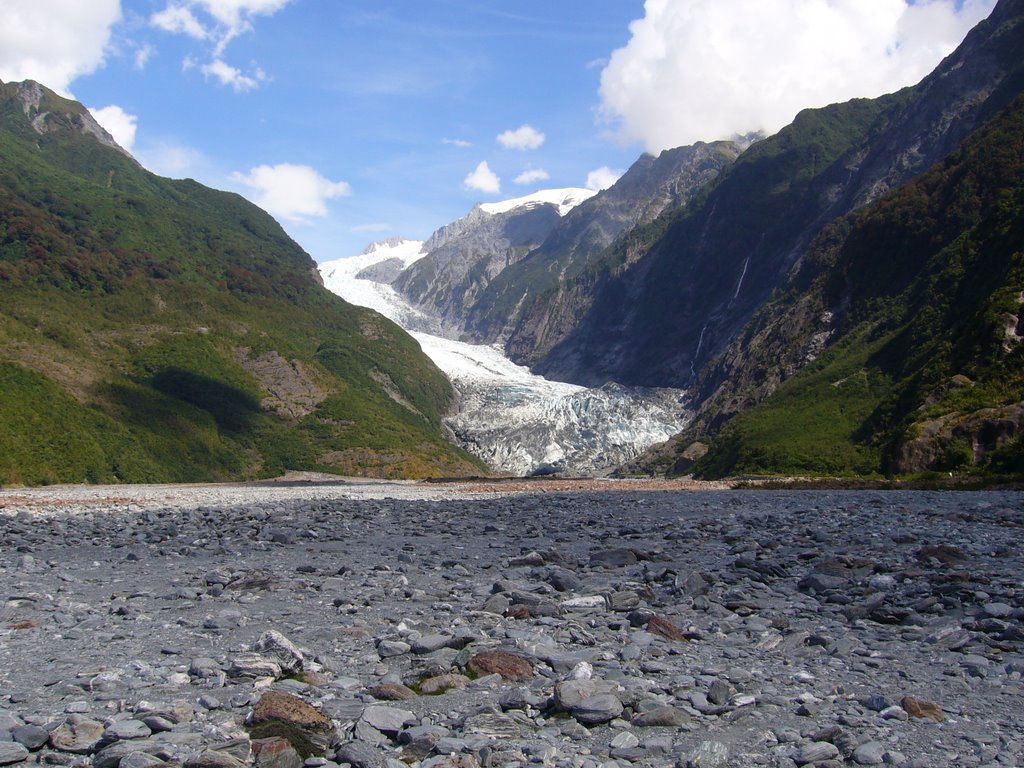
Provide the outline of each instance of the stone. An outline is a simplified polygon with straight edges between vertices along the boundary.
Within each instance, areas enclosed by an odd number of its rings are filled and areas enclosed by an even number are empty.
[[[247,762],[228,752],[216,749],[206,748],[191,756],[183,763],[183,768],[247,768]]]
[[[61,725],[57,726],[50,734],[49,741],[51,747],[57,750],[74,754],[88,754],[94,751],[102,738],[105,729],[103,724],[92,719],[78,714],[70,714]]]
[[[623,706],[621,702],[614,694],[608,693],[594,695],[584,699],[570,709],[571,715],[577,720],[585,725],[593,725],[607,722],[614,719],[623,713]]]
[[[877,741],[870,741],[860,745],[853,751],[852,756],[853,761],[859,765],[879,765],[883,763],[886,750],[883,744]]]
[[[469,678],[460,674],[453,673],[427,678],[421,681],[419,685],[420,691],[426,695],[435,695],[443,693],[449,690],[466,688],[471,682]]]
[[[416,692],[404,685],[396,683],[384,683],[367,689],[369,694],[378,700],[395,701],[411,700],[417,697]]]
[[[13,741],[17,742],[24,746],[31,751],[37,750],[46,745],[49,739],[49,731],[42,727],[37,725],[21,725],[9,730]]]
[[[534,673],[532,664],[525,658],[505,651],[497,650],[483,652],[471,657],[467,664],[467,668],[478,677],[491,674],[499,674],[503,679],[515,682],[526,680],[532,677]]]
[[[939,722],[945,721],[945,715],[941,708],[937,704],[927,701],[908,696],[906,696],[901,699],[900,705],[907,715],[914,718],[923,719],[929,719]]]
[[[646,630],[651,633],[672,641],[687,641],[686,635],[677,626],[667,619],[657,616],[652,616],[646,623]]]
[[[256,678],[268,677],[275,679],[280,679],[284,673],[280,663],[255,653],[242,653],[233,659],[228,671],[228,675],[233,678],[243,677]]]
[[[28,759],[30,752],[25,746],[19,743],[11,741],[0,741],[0,765],[8,765],[22,762]]]
[[[295,644],[277,630],[268,630],[261,635],[253,647],[254,652],[270,657],[279,664],[284,674],[293,675],[302,671],[304,667],[304,655]]]
[[[685,763],[681,760],[680,764],[688,768],[731,768],[729,748],[721,742],[708,740],[700,743],[686,756]]]
[[[281,737],[287,739],[300,755],[305,757],[315,752],[323,752],[332,742],[335,736],[335,728],[331,719],[302,699],[294,695],[280,691],[270,690],[263,694],[253,709],[251,734],[254,739],[260,738]]]
[[[839,750],[835,745],[829,742],[820,741],[816,741],[802,745],[792,759],[800,766],[830,760],[839,756]]]
[[[365,708],[360,719],[381,733],[391,735],[396,734],[405,727],[416,723],[416,716],[410,711],[398,708],[376,705],[370,705]]]
[[[683,710],[676,707],[666,705],[653,708],[639,714],[631,720],[631,724],[636,727],[678,727],[688,724],[691,720],[691,716]]]
[[[361,742],[355,741],[343,745],[337,752],[337,760],[341,763],[347,763],[354,768],[385,768],[386,764],[385,759],[375,748]]]
[[[302,768],[304,762],[302,758],[294,748],[286,739],[278,737],[263,739],[256,739],[252,741],[253,765],[257,768]]]
[[[103,741],[112,741],[148,738],[152,733],[151,729],[143,722],[139,720],[129,719],[130,720],[116,721],[108,726],[105,730],[103,736]]]

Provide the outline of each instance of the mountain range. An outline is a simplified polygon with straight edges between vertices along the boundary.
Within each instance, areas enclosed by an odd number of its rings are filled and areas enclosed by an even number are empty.
[[[458,223],[458,237],[429,252],[429,267],[400,274],[391,284],[428,315],[442,317],[448,333],[478,343],[500,343],[510,358],[552,379],[594,387],[608,383],[689,390],[695,414],[685,431],[622,472],[693,471],[715,475],[745,472],[872,474],[1003,467],[1020,428],[1015,333],[1020,285],[1013,237],[996,246],[991,228],[1019,226],[1019,136],[1014,121],[1024,78],[1024,2],[1003,0],[922,83],[876,99],[861,99],[802,112],[781,132],[746,146],[722,141],[643,156],[614,186],[584,201],[560,219],[540,207],[503,209],[522,239],[472,226],[494,218],[471,214]],[[950,265],[952,245],[969,242],[978,250]],[[971,206],[952,204],[966,196]],[[454,268],[456,279],[440,279]]]
[[[615,393],[622,387],[668,391],[689,410],[671,415],[683,431],[637,458],[623,457],[620,473],[903,475],[927,472],[1024,473],[1024,263],[1024,0],[999,0],[992,13],[921,83],[888,95],[805,110],[774,136],[698,144],[643,156],[606,191],[552,190],[504,203],[482,205],[436,231],[415,255],[367,259],[356,279],[386,287],[403,298],[402,326],[455,341],[499,346],[511,360],[555,381]],[[398,476],[480,473],[483,463],[450,443],[458,400],[450,384],[407,333],[376,313],[350,305],[323,289],[315,266],[270,217],[235,195],[152,176],[125,154],[82,108],[33,83],[0,85],[0,449],[0,482],[205,479],[263,476],[290,467]],[[512,423],[496,440],[525,440]]]

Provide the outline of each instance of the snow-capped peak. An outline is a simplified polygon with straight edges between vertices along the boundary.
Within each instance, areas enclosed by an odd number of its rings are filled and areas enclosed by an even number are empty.
[[[596,194],[596,191],[582,188],[565,188],[561,189],[540,190],[532,194],[500,202],[481,204],[477,207],[484,212],[492,215],[507,212],[522,207],[534,207],[545,204],[551,204],[557,206],[559,215],[564,216],[573,208]]]
[[[424,241],[412,240],[397,237],[372,243],[358,255],[321,263],[319,268],[325,278],[336,275],[340,277],[353,277],[362,270],[374,265],[394,259],[400,260],[402,270],[427,254],[423,250]]]

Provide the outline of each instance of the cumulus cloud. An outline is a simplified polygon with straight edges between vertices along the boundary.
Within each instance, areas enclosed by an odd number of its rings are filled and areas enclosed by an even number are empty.
[[[614,184],[622,175],[624,171],[618,170],[614,170],[606,166],[603,166],[588,173],[585,185],[587,189],[598,191],[606,189]]]
[[[860,97],[874,97],[919,81],[957,46],[969,29],[989,14],[996,0],[918,0],[914,5],[905,0],[734,0],[646,0],[644,18],[630,23],[631,39],[625,47],[615,51],[601,74],[601,112],[624,141],[641,141],[650,153],[700,140],[713,140],[760,130],[771,133],[788,124],[799,110]]]
[[[508,130],[500,134],[496,137],[498,142],[505,148],[520,150],[531,150],[539,148],[545,142],[545,134],[528,125],[524,125],[514,130]]]
[[[70,85],[75,78],[92,72],[102,65],[113,25],[121,19],[120,0],[91,0],[87,3],[80,0],[17,0],[3,3],[3,20],[0,24],[0,79],[8,82],[32,79],[66,95],[70,94]]]
[[[203,73],[238,92],[252,90],[268,79],[263,71],[257,67],[248,75],[225,61],[224,54],[229,43],[241,34],[252,31],[254,18],[263,15],[272,15],[286,6],[292,0],[171,0],[163,9],[150,15],[150,24],[172,34],[183,34],[198,40],[207,41],[211,47],[209,62],[200,68]],[[187,57],[184,64],[186,70],[195,64]]]
[[[252,201],[275,216],[294,223],[307,223],[309,217],[322,217],[327,215],[327,201],[352,194],[350,185],[345,182],[330,181],[310,166],[283,163],[274,166],[262,165],[252,169],[246,174],[236,172],[231,176],[234,180],[250,190]]]
[[[90,112],[96,120],[113,138],[123,149],[130,152],[134,145],[137,126],[137,116],[127,112],[118,105],[110,105],[102,108],[89,108]]]
[[[500,193],[500,179],[489,167],[487,161],[481,161],[475,169],[465,177],[464,184],[466,188],[483,192],[489,194],[495,194]]]
[[[526,185],[548,180],[550,177],[547,171],[543,169],[527,169],[518,175],[514,180],[516,184]]]

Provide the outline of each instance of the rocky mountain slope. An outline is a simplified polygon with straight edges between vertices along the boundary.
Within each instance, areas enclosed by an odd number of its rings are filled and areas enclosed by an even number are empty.
[[[441,421],[453,398],[449,383],[400,327],[372,312],[348,305],[322,288],[314,263],[267,214],[236,195],[210,190],[190,180],[174,181],[150,175],[116,145],[81,105],[61,98],[35,82],[0,84],[0,435],[0,483],[227,480],[276,474],[290,467],[395,476],[479,473],[484,465],[445,441]]]
[[[640,157],[614,185],[581,204],[565,216],[538,247],[496,276],[468,313],[464,330],[474,340],[491,342],[511,340],[507,350],[523,362],[529,362],[556,343],[572,324],[564,322],[560,311],[548,312],[549,307],[560,309],[567,304],[576,312],[575,304],[559,294],[561,286],[590,268],[608,246],[622,234],[649,223],[665,212],[675,210],[691,201],[702,187],[713,179],[739,155],[741,147],[733,142],[714,142],[666,150],[656,157],[646,154]]]
[[[879,99],[855,101],[802,112],[790,126],[751,147],[707,189],[696,204],[674,212],[605,251],[603,263],[564,284],[553,298],[566,306],[537,307],[539,314],[559,316],[569,326],[559,344],[538,356],[529,343],[522,349],[517,338],[508,340],[514,359],[529,361],[540,373],[587,384],[612,380],[633,384],[689,386],[708,362],[722,353],[798,262],[824,225],[915,177],[951,152],[964,138],[1006,106],[1020,87],[1024,30],[1020,0],[1003,0],[950,57],[919,85]]]
[[[499,204],[478,204],[465,216],[438,229],[423,245],[425,256],[407,268],[392,281],[394,288],[420,310],[438,319],[450,334],[457,337],[468,313],[494,277],[518,261],[544,241],[566,213],[593,194],[591,190],[579,189],[552,190]]]
[[[758,312],[753,321],[700,381],[707,389],[701,414],[680,442],[711,434],[734,416],[699,466],[705,473],[720,474],[757,471],[895,473],[959,470],[979,465],[996,472],[1024,472],[1019,436],[1024,430],[1024,354],[1021,323],[1024,284],[1024,98],[1020,98],[924,176],[826,228],[788,278],[784,291]],[[764,400],[761,407],[742,414],[745,399]],[[788,371],[803,371],[780,385]]]

